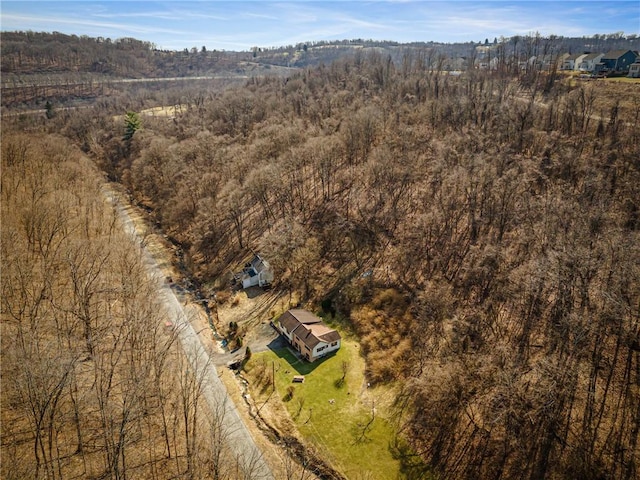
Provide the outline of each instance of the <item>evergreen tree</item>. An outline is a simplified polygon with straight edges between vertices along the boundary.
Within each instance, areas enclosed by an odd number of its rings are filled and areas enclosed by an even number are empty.
[[[125,116],[125,133],[123,139],[126,141],[130,141],[137,130],[138,132],[142,125],[141,120],[138,114],[134,112],[128,112]]]

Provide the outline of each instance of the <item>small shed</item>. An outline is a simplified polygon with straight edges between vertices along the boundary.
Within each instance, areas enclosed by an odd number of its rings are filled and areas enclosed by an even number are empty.
[[[305,377],[302,375],[297,375],[293,377],[293,383],[304,383]]]

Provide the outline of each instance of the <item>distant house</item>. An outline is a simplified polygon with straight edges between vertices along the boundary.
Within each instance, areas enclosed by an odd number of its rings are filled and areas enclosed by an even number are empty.
[[[620,72],[628,72],[630,65],[634,63],[638,57],[638,53],[630,50],[614,50],[604,55],[595,67],[595,71]]]
[[[563,54],[548,54],[536,57],[534,66],[537,70],[542,71],[549,71],[556,70],[563,67],[563,63],[566,58],[570,55],[564,52]]]
[[[255,255],[251,261],[245,265],[245,267],[240,275],[239,275],[242,282],[242,287],[246,289],[253,286],[258,286],[262,287],[268,285],[272,282],[274,277],[273,272],[268,262],[258,255]]]
[[[634,63],[629,66],[629,70],[628,77],[635,78],[640,78],[640,57],[638,57],[638,58]]]
[[[578,70],[582,72],[594,72],[596,64],[598,64],[605,55],[601,53],[592,53],[586,55],[578,65]]]
[[[286,312],[276,320],[275,325],[279,331],[298,352],[308,361],[312,362],[330,353],[339,349],[341,345],[341,336],[337,331],[325,325],[320,318],[308,311],[301,309],[291,309]]]
[[[543,66],[545,70],[550,70],[561,69],[564,62],[570,55],[567,53],[559,53],[561,54],[551,55],[545,59]]]
[[[572,71],[577,70],[579,65],[588,54],[586,53],[582,53],[578,54],[575,54],[565,58],[562,64],[562,70],[570,70]]]
[[[498,57],[491,57],[493,58],[488,58],[478,62],[478,68],[482,70],[497,70],[500,61]]]
[[[530,56],[526,61],[522,61],[518,63],[520,70],[524,71],[529,70],[536,65],[537,56]]]

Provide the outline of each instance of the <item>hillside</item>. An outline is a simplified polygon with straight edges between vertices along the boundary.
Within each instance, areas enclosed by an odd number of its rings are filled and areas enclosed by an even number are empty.
[[[117,207],[106,202],[103,182],[93,164],[63,136],[28,134],[4,131],[2,148],[2,247],[1,360],[2,369],[1,422],[2,478],[165,478],[182,475],[193,478],[214,478],[208,473],[215,468],[218,478],[241,478],[234,472],[243,467],[247,478],[256,478],[239,446],[237,425],[224,417],[227,403],[218,401],[215,413],[210,410],[211,401],[202,377],[212,367],[201,358],[199,364],[184,355],[184,331],[165,327],[168,321],[179,325],[187,319],[173,318],[159,295],[157,282],[149,276],[142,251],[125,230]],[[227,448],[233,440],[233,453]]]
[[[172,122],[149,118],[130,143],[119,150],[94,149],[97,161],[151,210],[153,218],[185,251],[185,263],[203,284],[220,278],[250,248],[261,250],[277,270],[277,288],[298,291],[308,306],[316,305],[350,325],[360,338],[370,382],[398,382],[404,389],[397,401],[403,433],[418,453],[442,478],[597,478],[633,478],[637,475],[639,362],[637,305],[640,299],[639,204],[638,90],[631,84],[553,82],[545,75],[520,80],[477,72],[453,78],[426,69],[419,57],[399,67],[376,53],[307,70],[287,79],[253,79],[243,88],[223,93],[187,109]],[[100,133],[115,142],[120,134],[117,123]]]
[[[258,45],[248,52],[209,50],[204,46],[197,45],[182,51],[158,50],[152,43],[130,38],[116,39],[70,35],[57,32],[4,32],[0,33],[2,48],[1,68],[3,73],[3,84],[17,76],[64,73],[88,73],[131,78],[149,78],[210,75],[216,73],[233,71],[240,62],[252,61],[259,64],[300,68],[328,64],[337,59],[364,49],[392,55],[397,62],[406,51],[433,50],[450,59],[471,56],[476,45],[502,43],[511,45],[510,50],[524,54],[526,44],[532,40],[549,44],[552,51],[573,53],[583,51],[607,51],[619,49],[638,49],[638,35],[605,34],[579,38],[561,37],[545,38],[538,35],[490,40],[455,44],[431,42],[418,42],[406,44],[390,41],[379,41],[360,39],[333,41],[315,41],[293,45],[265,48]]]
[[[151,79],[224,79],[230,81],[257,76],[290,76],[295,70],[330,64],[339,59],[372,54],[389,57],[397,66],[420,56],[427,67],[443,70],[466,70],[483,54],[476,47],[489,45],[498,48],[498,53],[508,60],[510,71],[518,71],[518,62],[525,61],[533,55],[541,55],[587,51],[608,51],[616,49],[640,50],[640,39],[635,35],[608,34],[577,38],[531,35],[463,43],[451,44],[432,42],[418,42],[403,44],[397,42],[360,39],[333,41],[317,41],[277,47],[254,47],[249,51],[231,51],[207,50],[206,46],[197,46],[181,51],[158,50],[152,43],[130,38],[115,39],[30,31],[26,32],[0,32],[2,84],[2,107],[32,109],[47,102],[67,105],[76,105],[104,97],[116,98],[125,95],[131,79],[146,83],[146,88],[159,90],[166,87],[166,83],[154,84]]]
[[[182,252],[181,264],[205,290],[226,290],[228,274],[253,250],[262,252],[276,271],[275,290],[296,295],[306,307],[321,312],[356,335],[366,362],[367,382],[395,385],[399,392],[393,406],[400,437],[391,443],[409,478],[474,479],[478,478],[629,479],[638,477],[640,421],[640,162],[640,94],[637,83],[577,82],[541,72],[469,71],[454,77],[431,67],[428,51],[407,53],[400,63],[376,48],[288,75],[251,77],[241,86],[184,96],[170,116],[141,116],[141,128],[126,134],[121,113],[104,107],[61,113],[35,127],[62,132],[82,147],[111,178],[120,181]]]

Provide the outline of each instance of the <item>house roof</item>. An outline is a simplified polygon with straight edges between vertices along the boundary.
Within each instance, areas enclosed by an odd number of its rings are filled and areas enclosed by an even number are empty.
[[[606,59],[617,59],[621,57],[631,50],[626,49],[628,50],[614,50],[609,52],[603,56],[603,60]]]
[[[588,54],[584,57],[583,61],[588,61],[593,60],[603,55],[604,54],[598,53],[590,53],[592,54]]]
[[[311,350],[317,345],[322,342],[329,343],[340,340],[340,333],[324,324],[320,318],[310,312],[300,309],[293,309],[284,313],[279,319],[280,324],[288,331],[293,333]]]
[[[312,351],[320,342],[329,343],[339,340],[341,338],[339,333],[323,324],[315,324],[309,325],[299,324],[297,328],[294,330],[294,334]]]
[[[258,255],[254,255],[253,259],[245,265],[245,267],[242,272],[242,278],[243,280],[254,277],[264,272],[270,272],[271,268],[268,262]]]
[[[255,255],[251,262],[250,262],[255,271],[258,272],[270,268],[269,264],[261,257],[259,255]]]
[[[584,52],[582,53],[576,53],[571,55],[566,58],[565,57],[565,61],[569,61],[572,60],[577,61],[582,59],[582,58],[587,56],[589,54]]]
[[[284,314],[288,313],[296,319],[299,323],[306,324],[313,324],[322,322],[321,318],[306,310],[302,309],[292,309]]]
[[[310,312],[300,309],[293,309],[284,313],[279,319],[280,324],[289,332],[293,332],[299,325],[309,325],[321,323],[321,319]]]

